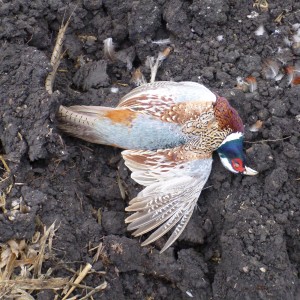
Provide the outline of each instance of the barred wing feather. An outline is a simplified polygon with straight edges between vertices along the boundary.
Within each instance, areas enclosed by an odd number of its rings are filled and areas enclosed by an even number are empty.
[[[143,165],[141,159],[142,151],[134,151],[127,150],[123,155],[126,163],[133,172],[133,178],[138,182],[145,182],[145,178],[148,178],[146,186],[136,197],[130,201],[126,211],[135,212],[124,221],[131,224],[128,225],[128,230],[134,230],[133,235],[138,236],[142,235],[150,231],[155,230],[142,244],[143,246],[151,243],[158,239],[173,228],[175,228],[165,245],[161,251],[162,252],[172,245],[180,235],[186,226],[190,219],[200,194],[210,174],[212,161],[211,158],[195,160],[186,162],[182,161],[180,162],[168,161],[166,157],[164,162],[161,154],[158,160],[166,166],[169,162],[170,167],[169,170],[165,170],[159,174],[158,167],[154,170],[155,174],[151,174],[152,166]],[[144,151],[148,157],[155,156],[156,151]],[[138,162],[134,165],[134,153],[137,152]],[[128,152],[131,152],[130,157]],[[145,163],[148,160],[144,159]],[[142,176],[141,181],[139,176]]]
[[[164,106],[165,105],[169,107],[173,104],[179,103],[199,101],[214,104],[216,101],[216,95],[203,85],[193,82],[181,82],[161,81],[157,81],[159,82],[149,83],[141,86],[134,89],[123,97],[119,103],[118,107],[130,107],[134,108],[136,107],[145,108],[149,108],[151,103],[155,103],[157,109],[160,105]]]

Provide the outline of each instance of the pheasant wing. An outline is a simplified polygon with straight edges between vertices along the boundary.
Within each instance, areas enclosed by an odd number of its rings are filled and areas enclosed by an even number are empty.
[[[172,245],[181,234],[190,219],[200,194],[210,174],[212,161],[212,157],[190,160],[172,160],[173,155],[169,155],[170,150],[150,151],[123,151],[123,156],[125,160],[125,164],[133,171],[132,176],[135,181],[147,186],[135,198],[131,200],[126,210],[135,212],[124,221],[130,223],[127,230],[135,230],[132,235],[139,236],[155,229],[155,230],[142,244],[143,246],[152,243],[176,226],[173,232],[165,245],[161,251],[162,252]]]
[[[204,86],[200,84],[193,82],[180,82],[160,81],[162,82],[157,82],[146,84],[134,89],[122,98],[118,106],[121,107],[130,107],[136,109],[149,109],[151,108],[156,109],[160,106],[166,106],[170,107],[170,105],[175,104],[189,102],[201,102],[213,104],[216,102],[216,95]]]

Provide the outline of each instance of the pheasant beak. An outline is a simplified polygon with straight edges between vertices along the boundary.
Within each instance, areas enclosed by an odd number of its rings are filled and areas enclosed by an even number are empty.
[[[248,175],[253,176],[258,174],[258,172],[253,169],[249,168],[250,167],[245,166],[245,171],[243,171],[244,176],[245,175]]]

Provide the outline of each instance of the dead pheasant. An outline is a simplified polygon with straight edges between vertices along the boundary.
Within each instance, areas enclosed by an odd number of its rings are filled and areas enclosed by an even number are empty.
[[[129,224],[128,230],[134,230],[133,235],[140,236],[150,231],[155,230],[142,244],[143,246],[153,242],[175,227],[170,237],[161,251],[162,252],[172,245],[185,228],[193,212],[200,194],[211,172],[213,150],[217,151],[224,167],[234,173],[241,173],[247,175],[254,175],[258,173],[245,165],[245,157],[243,151],[243,138],[244,126],[236,110],[232,108],[226,99],[215,94],[202,85],[191,82],[156,82],[140,86],[122,98],[118,106],[114,108],[95,106],[84,106],[60,107],[58,115],[60,128],[66,132],[89,142],[114,146],[125,149],[122,153],[126,165],[132,172],[132,178],[141,185],[146,186],[134,199],[130,201],[126,211],[135,212],[124,221]]]

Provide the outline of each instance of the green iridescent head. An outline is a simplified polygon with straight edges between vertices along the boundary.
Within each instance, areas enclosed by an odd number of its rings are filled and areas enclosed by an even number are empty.
[[[220,157],[222,163],[225,168],[234,173],[241,173],[247,175],[256,175],[258,172],[246,166],[245,165],[245,155],[243,151],[243,133],[239,132],[235,132],[227,136],[217,150]]]

